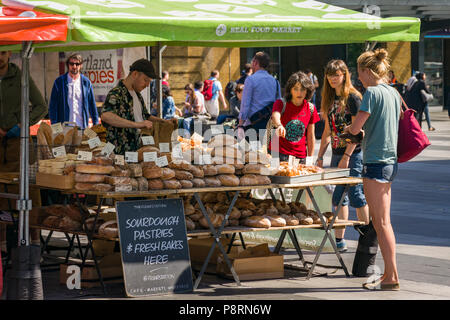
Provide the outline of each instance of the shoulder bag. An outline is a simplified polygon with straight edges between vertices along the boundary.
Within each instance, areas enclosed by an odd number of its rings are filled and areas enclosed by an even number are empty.
[[[410,160],[416,156],[431,144],[429,140],[425,134],[422,130],[419,124],[414,115],[415,110],[408,108],[408,107],[402,97],[399,95],[402,101],[402,105],[400,107],[400,114],[398,134],[398,138],[397,153],[398,163],[402,163]]]

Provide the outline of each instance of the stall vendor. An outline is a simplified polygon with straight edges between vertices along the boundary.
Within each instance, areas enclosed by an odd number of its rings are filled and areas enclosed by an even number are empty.
[[[119,81],[118,85],[109,91],[103,106],[102,116],[101,114],[102,123],[105,127],[107,131],[106,140],[116,146],[114,153],[123,155],[128,151],[136,151],[141,146],[140,137],[140,129],[150,129],[152,126],[152,122],[148,120],[150,115],[143,98],[140,92],[149,86],[152,79],[159,79],[155,72],[152,63],[146,59],[139,59],[130,66],[130,71],[127,77]]]

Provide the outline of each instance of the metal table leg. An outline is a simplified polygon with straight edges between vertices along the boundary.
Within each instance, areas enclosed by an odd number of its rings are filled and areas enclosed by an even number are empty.
[[[240,286],[240,282],[238,277],[236,273],[220,240],[221,235],[225,226],[226,222],[237,199],[240,191],[236,191],[222,223],[218,230],[216,231],[200,198],[198,193],[194,193],[194,196],[199,205],[202,212],[208,223],[211,232],[215,241],[213,243],[210,249],[206,259],[196,280],[194,284],[194,290],[196,290],[207,267],[210,259],[213,253],[216,246],[217,245],[222,253],[225,261],[231,272],[236,283]]]
[[[88,240],[88,243],[86,247],[85,252],[82,256],[82,263],[80,267],[80,273],[82,274],[83,269],[86,263],[87,256],[90,249],[95,266],[104,294],[108,293],[107,292],[100,269],[98,263],[93,246],[93,234],[94,234],[97,221],[102,206],[105,199],[104,198],[100,198],[93,224],[92,230],[89,230],[84,222],[83,222]],[[78,194],[76,194],[76,199],[78,204],[80,205]]]
[[[322,214],[319,208],[311,191],[310,187],[307,187],[306,189],[315,209],[319,215],[322,222],[323,227],[325,231],[325,234],[322,241],[320,246],[316,254],[315,258],[308,274],[307,279],[310,279],[311,277],[320,255],[326,242],[327,237],[332,245],[336,255],[347,277],[350,275],[342,258],[337,248],[335,241],[331,235],[331,231],[335,222],[337,215],[341,208],[344,197],[350,186],[346,185],[338,206],[334,214],[332,221],[327,225],[326,220]]]

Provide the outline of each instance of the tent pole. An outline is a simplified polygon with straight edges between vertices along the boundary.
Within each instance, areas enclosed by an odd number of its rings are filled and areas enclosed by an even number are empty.
[[[162,102],[162,55],[165,50],[167,47],[167,45],[161,46],[161,42],[158,42],[158,73],[160,78],[158,82],[157,80],[158,85],[157,90],[158,97],[159,113],[160,118],[162,118],[163,117]]]
[[[21,93],[21,98],[22,110],[21,114],[20,153],[20,198],[17,202],[17,208],[19,211],[19,237],[18,246],[29,245],[29,210],[31,210],[32,206],[31,200],[29,198],[29,122],[29,64],[32,53],[33,53],[32,42],[28,41],[24,41],[21,54],[22,62]]]

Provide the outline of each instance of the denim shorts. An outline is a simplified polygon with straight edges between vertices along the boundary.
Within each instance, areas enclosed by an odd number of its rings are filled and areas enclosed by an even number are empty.
[[[375,180],[381,183],[388,183],[392,182],[397,174],[398,168],[398,163],[393,164],[375,163],[369,163],[363,165],[363,170],[362,177]]]
[[[289,159],[289,155],[281,153],[279,153],[279,156],[280,162],[285,161],[287,162]],[[299,163],[302,164],[306,164],[306,158],[297,158],[299,159]],[[294,158],[296,158],[295,155]]]
[[[367,204],[363,190],[363,184],[359,184],[354,186],[349,187],[348,193],[344,198],[342,204],[343,206],[347,206],[350,201],[350,205],[355,208],[361,208]],[[349,160],[350,176],[353,177],[361,177],[363,167],[362,158],[362,151],[357,153],[353,153]],[[344,191],[345,186],[341,185],[337,185],[333,193],[332,198],[332,202],[334,206],[338,205]],[[338,165],[343,156],[344,155],[337,155],[333,154],[331,160],[331,167],[338,167]]]

